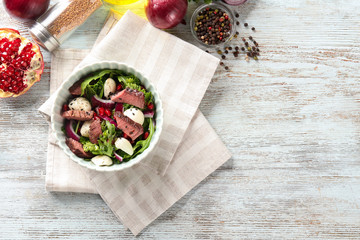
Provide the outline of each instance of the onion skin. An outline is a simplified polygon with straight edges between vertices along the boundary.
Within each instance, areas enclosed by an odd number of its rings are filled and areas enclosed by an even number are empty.
[[[145,12],[148,19],[152,25],[158,28],[162,29],[166,29],[173,28],[181,22],[185,15],[187,10],[188,2],[187,0],[147,0],[147,3],[145,5]]]
[[[69,120],[71,121],[67,121],[65,126],[65,130],[68,137],[73,139],[77,141],[81,140],[80,139],[80,136],[77,134],[73,128],[73,120]]]
[[[21,20],[35,20],[43,14],[48,8],[50,0],[4,0],[4,5],[6,10],[11,16]]]

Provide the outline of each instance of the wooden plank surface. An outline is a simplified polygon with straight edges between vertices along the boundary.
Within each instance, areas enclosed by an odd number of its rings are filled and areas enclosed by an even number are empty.
[[[360,123],[359,119],[360,99],[360,47],[360,2],[351,0],[311,1],[250,0],[245,5],[233,8],[240,13],[240,23],[246,22],[257,28],[255,33],[243,27],[238,29],[241,36],[253,35],[260,44],[261,52],[260,61],[245,61],[243,54],[238,58],[228,56],[224,63],[230,67],[230,72],[219,66],[200,108],[233,154],[233,158],[211,175],[147,228],[138,239],[260,239],[267,238],[360,239]],[[44,184],[48,125],[36,109],[49,97],[50,55],[44,51],[45,62],[45,72],[41,80],[25,95],[16,99],[0,99],[0,239],[132,239],[133,235],[120,224],[99,196],[90,194],[50,193],[45,191]],[[65,43],[63,47],[89,48],[95,40],[107,13],[107,9],[102,9],[94,15]],[[29,37],[26,24],[11,19],[0,6],[0,27],[12,27],[20,30],[23,35]],[[180,25],[170,32],[189,42],[196,43],[189,32],[189,18],[195,5],[191,3],[187,17],[187,25]],[[216,50],[210,50],[211,54],[217,55]]]

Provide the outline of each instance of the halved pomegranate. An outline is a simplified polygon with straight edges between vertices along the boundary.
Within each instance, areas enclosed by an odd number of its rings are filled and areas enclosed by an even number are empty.
[[[43,57],[40,50],[39,46],[31,42],[27,39],[21,36],[17,30],[5,28],[0,28],[0,98],[17,97],[28,91],[35,82],[40,81],[41,75],[43,73],[44,65]]]

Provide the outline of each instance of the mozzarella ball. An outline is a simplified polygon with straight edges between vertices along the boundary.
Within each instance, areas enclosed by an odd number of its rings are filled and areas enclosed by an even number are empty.
[[[78,97],[74,99],[69,103],[69,108],[72,110],[91,111],[91,104],[86,98],[82,97]]]
[[[111,78],[109,78],[105,81],[104,86],[104,97],[108,99],[109,98],[111,94],[115,93],[116,89],[116,82]]]
[[[135,122],[139,123],[141,126],[144,122],[144,115],[142,111],[138,109],[134,108],[129,108],[131,109],[127,109],[124,113],[124,115],[131,119]]]
[[[94,157],[90,160],[96,165],[99,166],[108,166],[113,164],[112,159],[109,157],[105,155],[99,155]]]
[[[121,150],[130,155],[132,155],[134,152],[133,148],[130,142],[125,138],[121,138],[123,137],[119,138],[115,141],[115,146],[116,148]]]
[[[80,130],[80,134],[85,137],[89,137],[90,126],[92,122],[91,120],[89,121],[85,121],[82,126]]]

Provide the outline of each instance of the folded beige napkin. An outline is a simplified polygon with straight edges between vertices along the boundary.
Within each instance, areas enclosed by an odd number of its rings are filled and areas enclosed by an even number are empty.
[[[83,50],[58,50],[52,58],[51,71],[51,93],[56,89],[76,65],[85,57],[80,66],[94,61],[105,60],[116,60],[128,63],[148,75],[159,91],[164,104],[164,129],[156,153],[150,158],[146,159],[145,165],[139,164],[125,171],[112,173],[105,173],[93,171],[80,167],[69,159],[60,148],[53,144],[49,144],[48,152],[46,182],[47,189],[51,191],[66,191],[99,193],[120,221],[136,235],[144,228],[212,172],[230,158],[230,154],[202,114],[197,108],[216,68],[218,60],[195,47],[173,36],[154,28],[149,23],[128,11],[119,22],[93,50],[87,57],[88,52]],[[104,27],[99,38],[106,34],[118,19],[110,17]],[[52,102],[52,97],[39,109],[44,115],[49,115]],[[50,142],[55,142],[50,133]]]

